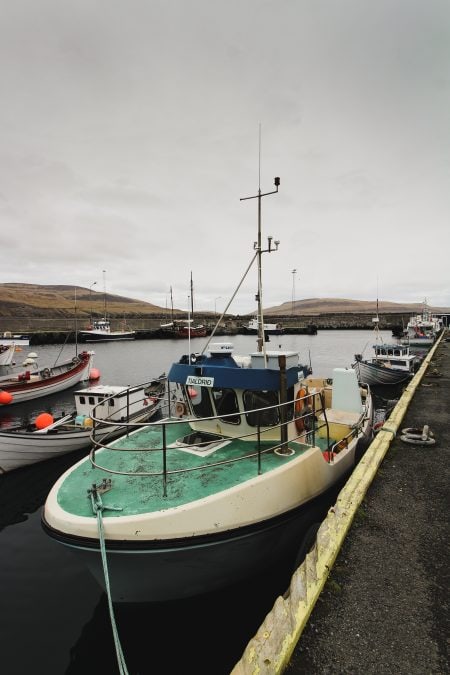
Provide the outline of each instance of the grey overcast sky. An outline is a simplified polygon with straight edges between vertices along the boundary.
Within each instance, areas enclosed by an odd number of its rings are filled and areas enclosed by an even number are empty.
[[[0,282],[82,285],[119,294],[167,307],[171,285],[175,308],[187,308],[191,270],[196,310],[223,310],[252,258],[257,232],[257,201],[239,201],[258,192],[259,130],[261,126],[261,190],[272,191],[274,176],[281,176],[280,193],[262,199],[262,236],[281,240],[278,252],[263,256],[264,307],[295,299],[323,297],[419,302],[450,307],[450,2],[444,0],[108,0],[0,0]],[[229,311],[236,314],[255,310],[256,271],[253,267]]]

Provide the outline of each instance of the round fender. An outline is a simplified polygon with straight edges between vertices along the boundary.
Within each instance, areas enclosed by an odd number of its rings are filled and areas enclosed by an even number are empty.
[[[182,401],[176,401],[175,406],[175,413],[177,417],[183,417],[186,413],[187,411],[185,403]]]

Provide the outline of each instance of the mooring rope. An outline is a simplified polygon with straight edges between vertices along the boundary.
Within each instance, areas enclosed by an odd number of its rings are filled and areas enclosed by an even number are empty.
[[[121,510],[121,507],[112,507],[104,505],[96,485],[93,485],[92,489],[88,491],[90,495],[92,504],[93,511],[97,517],[100,548],[105,582],[105,586],[108,602],[109,611],[117,659],[120,675],[129,675],[118,633],[114,612],[111,595],[108,569],[107,562],[102,510]]]

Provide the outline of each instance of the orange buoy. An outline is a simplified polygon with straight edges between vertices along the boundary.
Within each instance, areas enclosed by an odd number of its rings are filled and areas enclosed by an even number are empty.
[[[37,429],[43,429],[47,427],[53,423],[54,419],[52,415],[48,413],[45,412],[38,415],[34,422]]]
[[[90,371],[89,376],[89,380],[96,380],[100,378],[100,371],[96,368],[92,368]]]
[[[5,405],[10,403],[13,401],[13,397],[10,392],[3,390],[1,391],[0,392],[0,404],[1,404]]]

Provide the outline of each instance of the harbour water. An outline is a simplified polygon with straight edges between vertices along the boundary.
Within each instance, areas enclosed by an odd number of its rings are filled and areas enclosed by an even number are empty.
[[[61,473],[83,455],[83,451],[0,476],[0,638],[1,672],[5,675],[21,675],[32,672],[38,675],[78,675],[95,672],[99,675],[115,675],[118,671],[106,597],[89,574],[68,551],[45,535],[40,526],[41,510],[49,490]],[[257,575],[247,583],[204,597],[182,602],[147,605],[117,606],[116,611],[118,630],[130,675],[176,674],[189,671],[197,674],[222,675],[229,673],[275,600],[288,586],[291,570],[282,566],[269,574]],[[94,365],[101,373],[100,383],[124,385],[141,383],[168,371],[170,364],[184,353],[201,351],[205,343],[203,338],[190,341],[155,340],[96,344]],[[321,331],[315,336],[272,336],[268,347],[298,350],[302,361],[311,363],[315,375],[331,377],[333,367],[349,367],[356,353],[372,354],[373,331]],[[73,409],[73,389],[50,397],[0,409],[0,427],[7,427],[46,410],[55,414]],[[75,345],[44,345],[36,349],[41,365],[51,365],[57,357],[64,359],[74,355]],[[257,350],[254,336],[237,336],[232,339],[237,355]],[[32,348],[24,348],[17,361],[22,360]],[[391,338],[390,331],[381,334],[388,342]],[[229,341],[223,337],[214,341]],[[79,351],[87,345],[78,345]]]

